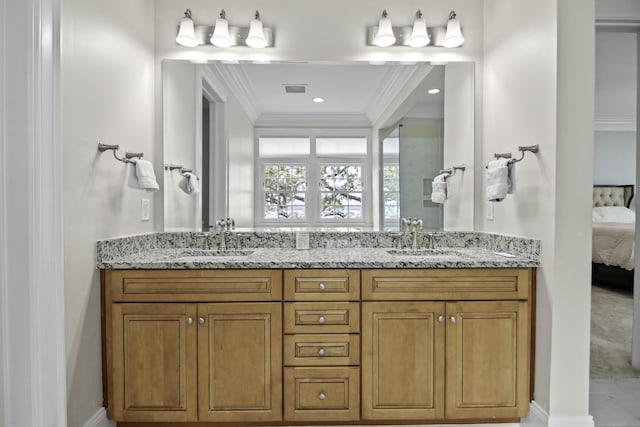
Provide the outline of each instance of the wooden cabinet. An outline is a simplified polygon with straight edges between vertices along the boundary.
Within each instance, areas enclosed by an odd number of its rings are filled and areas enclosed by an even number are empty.
[[[214,271],[203,274],[169,271],[113,271],[106,273],[103,288],[105,375],[105,401],[109,417],[118,421],[221,421],[281,421],[282,414],[282,302],[262,302],[282,295],[281,272],[263,271],[226,271],[217,276]],[[183,283],[195,291],[175,298],[204,302],[166,303]],[[224,289],[236,294],[240,293],[244,302],[254,299],[258,302],[228,303]],[[145,303],[135,302],[138,294]],[[239,283],[242,291],[232,286]],[[120,292],[134,288],[136,292]]]
[[[360,275],[358,270],[285,270],[284,275],[284,345],[285,362],[284,375],[284,417],[286,421],[354,421],[360,419],[360,374],[359,370],[360,354]]]
[[[529,299],[532,278],[530,269],[486,270],[476,272],[469,270],[373,270],[363,271],[362,293],[363,297],[362,310],[362,417],[369,420],[454,419],[513,419],[528,415],[530,396],[531,309]],[[417,301],[400,301],[411,298]]]
[[[507,269],[225,270],[104,270],[102,288],[104,394],[107,415],[116,421],[182,425],[179,423],[248,423],[303,424],[365,421],[378,424],[433,422],[514,422],[528,414],[531,395],[532,312],[534,308],[534,269]]]

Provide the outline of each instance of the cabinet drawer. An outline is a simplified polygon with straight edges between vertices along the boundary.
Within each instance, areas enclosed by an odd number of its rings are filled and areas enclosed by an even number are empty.
[[[308,303],[300,302],[302,303],[285,303],[284,313],[285,321],[285,333],[355,333],[359,332],[359,320],[360,316],[359,311],[359,303],[353,302],[344,302],[322,303],[318,302]]]
[[[359,300],[360,296],[360,274],[359,270],[285,270],[284,275],[285,301],[340,301]]]
[[[359,368],[351,367],[333,368],[318,367],[314,368],[285,368],[285,421],[336,421],[359,420]]]
[[[270,301],[282,299],[282,272],[278,270],[124,270],[107,270],[105,275],[112,301],[142,302],[218,302],[253,301]]]
[[[295,335],[285,335],[284,340],[284,360],[286,366],[334,366],[359,365],[360,345],[360,339],[359,335],[347,334],[297,334]]]
[[[524,268],[515,268],[511,269],[379,269],[362,271],[362,300],[486,300],[525,299],[529,297],[532,280],[532,269]]]

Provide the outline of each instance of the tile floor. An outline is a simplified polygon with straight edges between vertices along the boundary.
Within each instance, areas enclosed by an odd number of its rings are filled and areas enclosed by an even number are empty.
[[[627,378],[623,379],[595,379],[590,381],[590,413],[594,419],[596,427],[640,427],[640,378]]]

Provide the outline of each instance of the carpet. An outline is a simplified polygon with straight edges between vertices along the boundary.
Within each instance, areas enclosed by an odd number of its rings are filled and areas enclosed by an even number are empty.
[[[631,367],[631,339],[633,300],[633,296],[629,293],[593,285],[592,290],[591,320],[590,379],[625,378],[635,378],[640,377],[640,371]]]

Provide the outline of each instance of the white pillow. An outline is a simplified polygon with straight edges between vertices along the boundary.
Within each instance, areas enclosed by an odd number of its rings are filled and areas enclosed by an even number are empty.
[[[594,207],[592,211],[592,222],[608,222],[631,223],[635,223],[635,212],[625,207],[610,206],[606,207]]]

